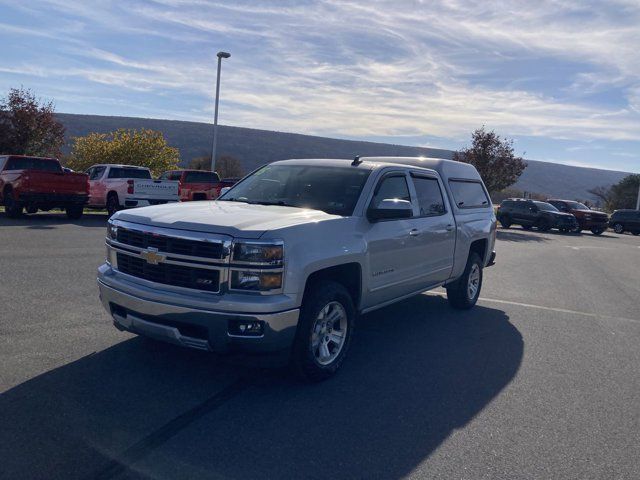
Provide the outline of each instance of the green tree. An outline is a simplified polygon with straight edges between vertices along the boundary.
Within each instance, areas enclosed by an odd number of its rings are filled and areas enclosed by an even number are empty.
[[[599,198],[603,203],[605,208],[610,211],[618,209],[632,209],[636,207],[638,192],[640,185],[640,174],[630,174],[625,177],[618,183],[610,187],[598,187],[588,191]]]
[[[484,127],[473,131],[471,146],[455,153],[453,159],[462,162],[472,164],[479,172],[489,192],[497,192],[515,184],[527,165],[522,158],[514,155],[513,140],[503,139],[493,131],[487,132]]]
[[[230,155],[221,155],[216,162],[216,171],[221,178],[232,178],[244,176],[245,172],[241,162],[239,159]],[[202,156],[192,159],[189,164],[189,168],[209,171],[211,168],[211,155],[207,156]]]
[[[161,132],[147,129],[133,130],[120,129],[107,134],[92,133],[84,137],[74,137],[71,155],[65,165],[77,171],[83,171],[95,164],[104,163],[124,164],[148,167],[155,177],[165,171],[177,168],[180,160],[178,148],[168,146],[166,140]]]
[[[61,148],[64,143],[65,130],[63,125],[55,119],[53,102],[39,102],[31,90],[21,88],[19,89],[11,88],[6,98],[0,99],[0,153],[60,157]]]

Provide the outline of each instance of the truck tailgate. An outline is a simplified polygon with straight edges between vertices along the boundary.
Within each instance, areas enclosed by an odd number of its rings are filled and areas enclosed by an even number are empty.
[[[135,180],[134,185],[134,195],[138,198],[165,200],[173,200],[178,201],[179,181],[155,180]]]
[[[71,194],[84,195],[88,194],[88,183],[86,174],[78,173],[62,173],[38,171],[24,172],[26,182],[25,183],[26,190],[33,192],[60,194]]]

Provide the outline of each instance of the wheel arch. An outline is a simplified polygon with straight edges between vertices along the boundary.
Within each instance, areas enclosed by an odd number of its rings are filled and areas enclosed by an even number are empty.
[[[309,290],[314,285],[322,281],[332,281],[339,283],[345,287],[351,296],[356,309],[359,310],[362,294],[362,266],[357,262],[349,262],[319,269],[308,275],[305,285],[304,294],[306,295]]]

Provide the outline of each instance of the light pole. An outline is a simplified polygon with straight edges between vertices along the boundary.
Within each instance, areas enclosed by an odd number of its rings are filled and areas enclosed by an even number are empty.
[[[223,58],[228,58],[232,55],[229,53],[221,51],[217,53],[218,62],[217,65],[217,75],[216,90],[215,99],[214,122],[214,130],[212,150],[211,169],[212,172],[215,172],[216,154],[217,145],[218,123],[218,113],[219,95],[220,85],[221,67],[221,63]]]

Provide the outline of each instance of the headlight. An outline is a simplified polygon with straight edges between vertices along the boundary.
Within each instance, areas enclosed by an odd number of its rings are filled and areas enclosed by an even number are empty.
[[[233,255],[232,262],[243,263],[258,265],[279,266],[283,264],[284,256],[283,246],[282,242],[270,242],[266,243],[254,242],[238,242],[233,244]]]
[[[231,283],[230,288],[234,290],[259,291],[279,290],[282,286],[282,272],[260,271],[249,271],[235,270],[231,272]]]
[[[109,221],[107,228],[107,238],[113,240],[117,240],[117,233],[118,227],[112,223],[110,222]]]

